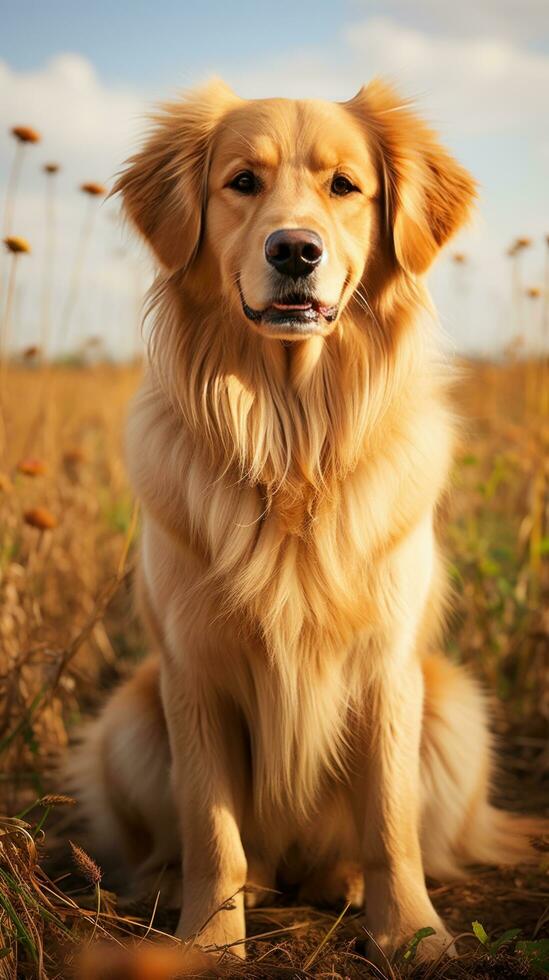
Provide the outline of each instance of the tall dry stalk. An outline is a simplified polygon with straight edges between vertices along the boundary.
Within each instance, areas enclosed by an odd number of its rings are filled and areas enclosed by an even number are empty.
[[[2,235],[5,240],[11,236],[18,186],[27,145],[31,145],[39,142],[41,138],[40,134],[33,128],[26,126],[13,126],[10,132],[15,140],[15,150],[8,179],[4,210],[3,227]],[[5,291],[7,287],[4,271],[0,266],[0,298]]]
[[[82,274],[92,234],[98,199],[104,197],[107,192],[105,187],[98,183],[89,182],[81,185],[80,189],[88,198],[88,204],[84,217],[67,295],[61,318],[60,337],[60,342],[63,346],[68,340],[71,322],[78,298]]]
[[[519,336],[523,336],[523,304],[522,302],[524,291],[522,280],[522,255],[525,250],[531,246],[531,239],[525,236],[517,237],[507,253],[511,260],[512,268],[512,310],[514,334]]]
[[[41,135],[31,127],[23,126],[15,126],[10,131],[16,141],[15,150],[10,173],[8,180],[4,216],[3,235],[6,239],[11,233],[17,192],[26,146],[40,142]]]
[[[544,282],[543,293],[541,351],[541,400],[540,409],[543,418],[549,416],[549,234],[545,238]]]
[[[0,458],[4,456],[6,448],[6,431],[4,406],[9,355],[9,347],[13,309],[14,304],[18,261],[21,255],[31,253],[30,245],[25,239],[17,236],[8,236],[3,240],[11,259],[7,287],[6,299],[0,327]]]
[[[43,167],[43,171],[46,177],[45,212],[45,241],[43,275],[42,306],[42,322],[40,346],[40,354],[42,362],[48,361],[51,330],[51,311],[55,256],[56,214],[56,177],[60,168],[57,163],[46,163]]]

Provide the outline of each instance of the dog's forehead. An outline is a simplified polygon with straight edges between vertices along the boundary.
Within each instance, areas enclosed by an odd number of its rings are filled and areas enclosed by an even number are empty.
[[[349,112],[344,105],[316,100],[265,99],[248,101],[229,112],[220,125],[215,139],[213,161],[220,167],[239,157],[270,167],[276,167],[285,162],[294,161],[315,170],[329,170],[348,160],[367,170],[374,170],[374,158],[367,132]]]

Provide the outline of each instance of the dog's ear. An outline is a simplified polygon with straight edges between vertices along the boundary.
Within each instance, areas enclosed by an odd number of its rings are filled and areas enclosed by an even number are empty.
[[[471,176],[440,144],[432,131],[388,85],[380,80],[375,80],[344,105],[365,125],[372,144],[378,146],[387,204],[386,213],[392,229],[395,255],[402,269],[419,275],[427,270],[439,250],[470,216],[476,196],[476,184]]]
[[[126,214],[145,238],[164,267],[171,272],[187,267],[196,255],[200,242],[212,137],[217,124],[228,110],[240,100],[222,81],[214,80],[204,87],[191,92],[183,99],[164,104],[152,115],[150,132],[141,149],[129,159],[113,190],[113,194],[121,193]]]

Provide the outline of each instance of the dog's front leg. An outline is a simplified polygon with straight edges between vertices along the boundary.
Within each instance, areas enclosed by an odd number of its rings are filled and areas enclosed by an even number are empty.
[[[378,961],[398,948],[423,927],[432,927],[437,934],[421,942],[418,953],[430,958],[439,955],[445,947],[451,947],[451,940],[432,904],[426,890],[419,839],[420,801],[420,749],[423,696],[423,682],[420,664],[414,654],[402,647],[380,654],[379,673],[372,687],[366,738],[367,749],[365,786],[361,816],[363,823],[363,853],[367,923],[373,937],[370,947],[371,958]]]
[[[171,663],[167,657],[162,672],[162,693],[172,752],[172,783],[180,819],[183,861],[183,882],[182,909],[177,935],[184,939],[196,938],[201,946],[233,944],[245,937],[244,901],[243,891],[246,880],[246,860],[240,836],[245,775],[241,728],[232,708],[215,690],[207,689],[185,674],[181,664]],[[232,952],[244,957],[244,944],[231,945]]]

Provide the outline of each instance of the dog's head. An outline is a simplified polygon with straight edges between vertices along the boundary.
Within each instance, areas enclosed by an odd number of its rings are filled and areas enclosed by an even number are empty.
[[[206,301],[214,296],[227,300],[246,325],[270,338],[296,339],[330,332],[357,289],[367,301],[378,291],[382,271],[414,276],[426,271],[438,251],[468,217],[476,186],[467,172],[440,146],[433,134],[386,84],[375,81],[347,103],[282,100],[241,100],[219,81],[167,105],[154,117],[152,131],[143,149],[132,158],[116,187],[123,195],[127,211],[168,272],[193,270],[192,289]]]

